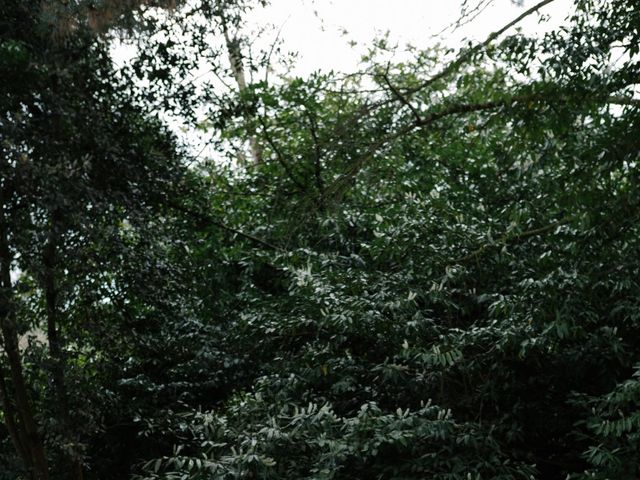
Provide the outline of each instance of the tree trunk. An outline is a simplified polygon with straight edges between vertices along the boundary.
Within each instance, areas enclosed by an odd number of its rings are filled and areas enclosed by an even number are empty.
[[[33,467],[30,463],[30,457],[27,453],[26,444],[26,439],[24,436],[17,423],[18,416],[12,401],[5,379],[6,374],[3,367],[0,371],[0,403],[2,407],[4,416],[5,424],[14,447],[20,458],[21,458],[25,461],[27,469],[29,470]]]
[[[9,390],[3,378],[2,387],[3,406],[5,414],[5,422],[9,430],[14,429],[18,443],[14,443],[18,454],[23,460],[25,467],[29,470],[31,478],[35,480],[48,480],[48,465],[45,453],[43,441],[34,418],[32,405],[29,399],[23,373],[18,343],[18,336],[13,309],[13,290],[10,277],[11,269],[11,256],[8,244],[8,229],[5,216],[5,185],[1,185],[0,190],[0,326],[6,358],[8,365],[14,399],[15,409],[9,396]]]
[[[220,19],[232,73],[237,84],[240,93],[247,89],[247,85],[239,40],[229,32],[228,24],[224,9],[223,3],[219,1],[218,4],[220,15]],[[253,163],[257,164],[262,162],[262,149],[255,135],[249,136],[249,145]],[[254,116],[250,113],[245,113],[245,119],[248,123],[254,120]],[[243,155],[239,156],[240,163],[244,163]]]
[[[43,269],[42,282],[45,295],[47,322],[47,333],[51,366],[51,372],[59,414],[62,421],[63,435],[67,442],[75,443],[74,430],[71,419],[68,393],[66,388],[65,373],[66,358],[63,349],[63,343],[58,332],[58,292],[55,275],[56,271],[56,256],[58,236],[58,212],[52,212],[50,230],[43,254]],[[71,471],[77,480],[82,480],[83,476],[81,461],[78,454],[72,451],[69,456]]]

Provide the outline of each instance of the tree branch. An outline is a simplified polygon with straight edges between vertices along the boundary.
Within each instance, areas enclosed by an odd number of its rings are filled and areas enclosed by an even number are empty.
[[[517,96],[502,100],[473,104],[464,103],[452,105],[439,111],[418,119],[394,132],[392,132],[382,137],[376,142],[357,160],[352,164],[348,171],[336,179],[327,189],[327,193],[335,195],[339,193],[341,188],[352,178],[356,175],[359,171],[373,156],[376,152],[391,142],[409,133],[418,128],[424,128],[449,115],[461,114],[494,109],[506,106],[522,100],[533,98],[532,96]]]
[[[317,125],[315,119],[311,114],[307,112],[307,118],[309,122],[309,128],[313,142],[314,152],[314,171],[316,183],[316,187],[318,191],[320,209],[324,209],[324,197],[325,193],[324,182],[322,176],[322,166],[321,162],[322,158],[322,153],[317,131]]]
[[[259,116],[259,121],[262,127],[262,133],[267,142],[274,152],[277,160],[283,168],[291,180],[302,192],[306,191],[305,185],[298,180],[294,174],[290,166],[286,161],[283,155],[278,147],[275,143],[273,139],[268,132],[268,128],[265,121],[263,117]]]
[[[410,102],[391,82],[388,76],[389,66],[388,64],[385,74],[382,75],[382,77],[389,89],[398,100],[409,109],[414,116],[417,123],[421,122],[422,120],[420,113],[418,111]]]
[[[621,96],[610,96],[607,100],[609,104],[625,105],[640,106],[640,99],[636,98]]]
[[[573,219],[570,217],[566,217],[551,224],[535,229],[530,230],[511,236],[504,235],[494,243],[485,244],[466,255],[453,260],[449,265],[464,263],[474,259],[477,259],[490,249],[501,245],[505,245],[517,243],[531,237],[541,235],[553,230],[562,225],[569,223]]]
[[[252,242],[272,250],[279,251],[283,251],[283,249],[262,239],[236,229],[225,224],[205,214],[176,203],[170,203],[169,207],[173,209],[189,215],[197,220],[202,225],[214,225],[221,229],[239,236],[251,241]]]
[[[495,39],[530,15],[536,12],[541,8],[555,0],[543,0],[524,12],[512,21],[496,31],[492,33],[481,43],[469,49],[464,51],[454,60],[445,67],[439,72],[419,85],[407,91],[407,94],[411,95],[429,86],[452,73],[468,60],[475,54],[490,44]]]

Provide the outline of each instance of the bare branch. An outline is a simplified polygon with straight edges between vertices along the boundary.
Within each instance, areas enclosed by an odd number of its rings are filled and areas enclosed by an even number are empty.
[[[265,72],[264,81],[265,85],[268,84],[269,75],[271,68],[271,58],[276,45],[279,42],[282,31],[285,25],[291,17],[290,14],[282,23],[279,28],[277,32],[276,36],[270,47],[270,49],[267,55],[265,63]]]
[[[445,27],[440,31],[432,36],[434,37],[438,37],[448,30],[454,31],[474,21],[479,15],[483,13],[486,8],[492,4],[495,0],[480,0],[476,5],[469,9],[468,0],[463,0],[461,8],[461,13],[459,18]]]
[[[636,98],[621,96],[612,96],[607,99],[609,104],[625,105],[640,106],[640,99]]]
[[[439,72],[416,87],[409,90],[406,94],[413,94],[429,86],[452,73],[471,58],[474,54],[480,51],[491,43],[495,39],[530,15],[536,12],[541,8],[555,0],[543,0],[524,12],[515,19],[498,30],[492,33],[481,43],[473,47],[462,52],[455,60],[450,63]]]

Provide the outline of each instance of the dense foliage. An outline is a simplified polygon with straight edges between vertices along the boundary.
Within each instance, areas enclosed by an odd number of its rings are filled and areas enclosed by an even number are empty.
[[[88,20],[84,1],[46,9],[47,3],[1,0],[0,38],[2,171],[0,229],[2,358],[1,371],[0,479],[366,479],[636,479],[640,473],[640,181],[640,108],[636,94],[640,68],[640,3],[626,0],[577,1],[565,26],[536,38],[508,28],[461,49],[416,51],[410,62],[387,62],[389,45],[379,40],[357,74],[318,73],[306,78],[270,75],[272,51],[248,58],[241,20],[252,2],[198,1],[172,7],[171,13],[139,2],[99,4]],[[160,109],[212,135],[211,159],[192,158],[156,117]],[[108,55],[108,28],[136,39],[139,55],[122,71],[116,71]],[[204,65],[216,72],[214,80],[178,81]],[[534,15],[548,0],[523,7],[522,18]],[[236,83],[226,90],[221,77]]]

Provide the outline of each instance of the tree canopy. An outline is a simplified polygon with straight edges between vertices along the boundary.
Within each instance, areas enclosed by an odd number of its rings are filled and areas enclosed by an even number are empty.
[[[0,0],[0,379],[0,479],[226,480],[235,479],[514,479],[631,480],[640,476],[640,135],[640,3],[627,0],[576,0],[566,24],[541,35],[529,35],[516,27],[554,1],[524,2],[516,19],[477,43],[413,50],[411,60],[390,62],[385,38],[373,43],[358,73],[320,72],[300,78],[278,70],[278,45],[257,52],[244,25],[247,13],[265,2],[206,0],[185,2]],[[197,153],[167,125],[177,118],[190,131],[204,132],[212,141]],[[134,59],[117,68],[109,53],[120,37],[136,45]],[[472,20],[488,1],[462,2],[459,24]]]

